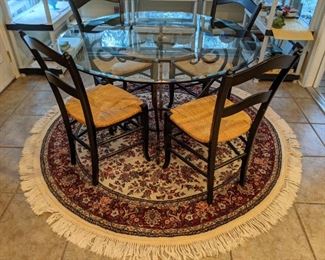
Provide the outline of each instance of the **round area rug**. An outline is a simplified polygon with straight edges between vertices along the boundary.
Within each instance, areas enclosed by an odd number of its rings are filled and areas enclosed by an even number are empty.
[[[238,183],[240,161],[235,162],[216,171],[215,176],[214,201],[212,205],[206,204],[206,179],[176,157],[172,157],[170,166],[164,170],[153,158],[149,163],[143,158],[141,145],[116,156],[107,158],[106,153],[140,139],[141,134],[134,134],[108,146],[104,146],[99,149],[100,159],[100,183],[97,187],[91,184],[90,157],[89,152],[77,144],[78,162],[76,166],[70,164],[69,150],[65,130],[58,110],[54,109],[34,126],[31,132],[31,136],[26,142],[20,164],[21,185],[27,199],[36,214],[51,213],[48,222],[55,232],[81,247],[112,258],[149,259],[198,259],[228,251],[245,240],[267,231],[286,213],[293,203],[301,179],[301,156],[299,145],[293,132],[283,119],[269,108],[259,128],[255,143],[245,186],[241,187]],[[232,150],[221,144],[218,150],[218,160],[224,160],[233,155]],[[155,156],[157,147],[155,133],[150,133],[150,155]],[[177,147],[193,163],[204,168],[206,165],[192,155]],[[184,136],[184,140],[195,149],[204,152],[204,148]],[[246,92],[236,89],[232,98],[235,101],[246,96]],[[176,101],[182,103],[189,98],[183,94],[178,93]],[[99,139],[109,135],[108,131],[103,131],[98,137]],[[233,143],[239,149],[243,148],[240,140]],[[253,107],[247,111],[253,117],[256,111]],[[147,94],[140,94],[141,98],[148,100]],[[160,161],[163,161],[163,152],[160,152]],[[76,131],[83,131],[80,126]]]

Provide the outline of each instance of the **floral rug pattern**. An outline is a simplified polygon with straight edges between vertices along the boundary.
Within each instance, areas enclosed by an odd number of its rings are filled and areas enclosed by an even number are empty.
[[[214,203],[209,206],[206,202],[206,179],[176,157],[172,157],[170,166],[166,169],[161,168],[154,158],[157,147],[154,131],[150,133],[150,153],[153,159],[148,162],[143,158],[141,145],[136,147],[121,154],[109,158],[105,157],[107,151],[139,140],[142,136],[136,133],[117,142],[100,148],[100,184],[96,187],[91,184],[90,165],[90,154],[81,146],[77,145],[78,161],[76,166],[71,165],[68,144],[63,123],[59,117],[51,126],[43,142],[41,162],[43,176],[49,188],[58,201],[68,209],[87,221],[114,232],[131,235],[151,237],[171,237],[198,234],[214,229],[244,214],[255,206],[266,197],[276,182],[281,168],[281,149],[277,134],[271,123],[267,119],[263,120],[258,131],[247,177],[247,184],[242,188],[238,183],[238,177],[240,165],[239,161],[226,166],[215,172]],[[218,160],[224,160],[234,153],[224,144],[220,144],[218,151]],[[185,136],[181,137],[197,150],[204,152],[204,148]],[[187,158],[204,169],[205,164],[197,159],[192,155],[186,153]],[[176,101],[183,102],[188,98],[179,93]],[[241,140],[236,140],[233,144],[241,150],[242,146]],[[109,136],[109,132],[104,130],[99,137]],[[252,108],[248,113],[253,116],[255,112]],[[159,155],[163,163],[163,150]],[[186,152],[180,148],[176,147],[182,154]],[[238,100],[234,95],[233,99]]]

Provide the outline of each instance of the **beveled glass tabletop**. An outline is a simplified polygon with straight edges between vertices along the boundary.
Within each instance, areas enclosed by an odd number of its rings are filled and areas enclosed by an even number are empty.
[[[98,76],[124,81],[133,82],[156,83],[186,82],[196,80],[201,80],[221,76],[230,68],[240,68],[246,66],[256,60],[260,47],[259,42],[254,35],[238,33],[230,28],[211,28],[210,21],[212,17],[182,12],[150,12],[125,13],[123,18],[124,26],[102,26],[96,27],[96,32],[80,33],[77,27],[72,27],[58,38],[58,47],[61,52],[66,51],[73,56],[78,67],[82,71]]]

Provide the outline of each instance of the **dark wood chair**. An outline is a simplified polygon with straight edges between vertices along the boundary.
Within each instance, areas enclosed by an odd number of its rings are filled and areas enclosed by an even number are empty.
[[[119,149],[105,156],[113,156],[137,145],[143,144],[143,149],[144,157],[149,161],[148,146],[148,107],[139,98],[114,85],[100,85],[86,90],[79,72],[73,59],[68,53],[60,54],[51,49],[38,40],[20,32],[22,38],[29,48],[37,61],[44,72],[57,101],[65,127],[69,144],[72,164],[76,164],[76,153],[75,140],[90,151],[92,164],[92,184],[97,185],[99,181],[99,169],[98,146],[102,144],[107,144],[134,132],[138,131],[142,131],[142,140]],[[50,72],[41,54],[52,60],[68,70],[71,76],[73,84],[72,86]],[[107,140],[103,140],[99,144],[96,135],[99,131],[108,128],[113,129],[119,126],[124,129],[122,124],[126,122],[131,123],[134,127],[127,131],[110,135]],[[87,128],[80,133],[76,133],[72,128],[77,122]],[[65,103],[63,99],[60,90],[66,93],[72,97]],[[89,142],[87,143],[80,138],[87,133]]]
[[[123,6],[122,1],[118,0],[106,0],[109,2],[118,3],[119,7],[120,13],[91,20],[92,21],[84,22],[79,11],[79,9],[92,0],[69,0],[70,5],[78,26],[81,34],[86,33],[97,33],[101,31],[96,30],[96,27],[105,25],[112,26],[123,25]],[[137,73],[142,72],[149,70],[152,74],[152,63],[148,62],[142,62],[131,60],[125,60],[121,61],[118,57],[113,57],[108,60],[104,60],[94,57],[95,58],[90,57],[91,59],[90,61],[92,65],[101,71],[106,72],[112,73],[113,75],[126,76],[132,75]],[[108,83],[113,83],[113,80],[108,78],[95,76],[94,78],[95,84]],[[147,85],[140,84],[129,90],[126,82],[123,82],[123,88],[128,90],[130,92],[147,87]],[[87,41],[87,37],[85,37],[84,41]]]
[[[260,11],[262,7],[262,3],[255,4],[253,0],[214,0],[212,4],[211,13],[211,26],[214,28],[226,28],[231,29],[232,33],[230,33],[241,37],[247,35],[251,30]],[[209,53],[202,56],[199,62],[193,63],[189,61],[181,61],[173,63],[173,66],[183,73],[191,77],[204,74],[210,74],[211,71],[222,70],[228,67],[235,66],[237,65],[235,60],[230,64],[227,58],[214,61],[214,56],[218,56],[209,54]],[[250,13],[250,17],[244,27],[233,21],[227,20],[219,20],[215,21],[215,18],[217,5],[231,4],[232,3],[240,5],[244,8]],[[176,87],[183,90],[193,96],[197,98],[202,96],[209,92],[209,87],[212,85],[213,81],[205,81],[202,86],[202,91],[198,93],[191,91],[191,87],[197,85],[197,81],[195,84],[177,84],[171,85],[170,90],[170,100],[169,107],[172,107],[174,98],[174,92]],[[216,79],[215,81],[220,82],[220,79]],[[240,48],[236,51],[240,52]],[[212,58],[208,57],[212,56]]]
[[[103,17],[97,19],[93,19],[90,21],[83,21],[83,20],[79,11],[79,9],[92,0],[68,0],[74,16],[76,20],[78,26],[81,32],[91,32],[95,31],[96,27],[103,25],[109,25],[113,26],[121,24],[123,24],[122,15],[123,17],[123,7],[120,0],[108,0],[107,1],[120,4],[119,5],[119,11],[116,15],[112,15]]]
[[[235,74],[230,69],[225,77],[223,77],[220,88],[217,95],[211,95],[188,102],[173,109],[169,112],[165,112],[165,127],[164,131],[165,153],[165,159],[164,168],[168,167],[172,153],[207,178],[207,201],[210,205],[213,201],[213,195],[214,171],[236,160],[242,160],[240,172],[240,184],[244,186],[250,157],[256,133],[260,123],[275,93],[291,68],[298,61],[299,53],[292,55],[282,55],[274,57],[259,64]],[[227,98],[233,86],[241,84],[273,69],[280,69],[280,72],[268,90],[250,96],[235,104]],[[172,147],[172,140],[194,154],[200,159],[207,163],[207,171],[202,170],[184,157]],[[218,142],[226,143],[235,152],[236,156],[215,166],[218,153]],[[179,136],[179,131],[187,135],[196,141],[205,145],[208,150],[208,159],[180,139]],[[244,142],[245,147],[243,152],[237,150],[231,141],[238,138]],[[251,118],[244,110],[258,104],[260,104],[255,117]],[[173,132],[173,129],[178,129],[177,133]]]
[[[211,26],[215,28],[222,28],[227,27],[232,29],[238,33],[240,34],[248,32],[250,32],[260,11],[262,7],[262,3],[257,4],[252,0],[213,0],[211,10],[210,17],[211,15]],[[244,8],[250,13],[250,17],[247,22],[246,25],[242,26],[233,21],[227,20],[219,20],[215,21],[216,10],[218,5],[223,5],[225,4],[237,4],[243,7]]]

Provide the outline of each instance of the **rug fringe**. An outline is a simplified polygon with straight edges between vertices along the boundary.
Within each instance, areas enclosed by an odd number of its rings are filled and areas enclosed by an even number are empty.
[[[302,171],[300,146],[293,131],[283,119],[270,109],[267,112],[266,117],[270,120],[277,130],[285,139],[287,149],[287,162],[284,183],[279,193],[273,201],[259,214],[228,231],[217,235],[213,238],[203,239],[186,244],[163,245],[151,245],[147,242],[142,242],[140,237],[136,243],[122,241],[111,235],[111,233],[106,235],[99,234],[74,223],[67,219],[62,212],[48,201],[40,188],[39,175],[35,170],[34,158],[39,155],[35,146],[42,144],[38,134],[44,130],[47,125],[57,117],[58,109],[56,108],[47,113],[49,114],[37,122],[31,131],[31,135],[26,142],[22,154],[22,158],[19,166],[21,177],[21,187],[33,211],[38,215],[45,213],[51,213],[47,221],[54,232],[82,248],[88,248],[93,252],[113,258],[125,259],[199,259],[204,257],[213,256],[227,252],[239,245],[249,238],[255,237],[270,230],[270,228],[285,216],[292,205],[298,190],[301,178],[301,171]],[[235,93],[240,97],[247,95],[244,91],[239,90]]]

